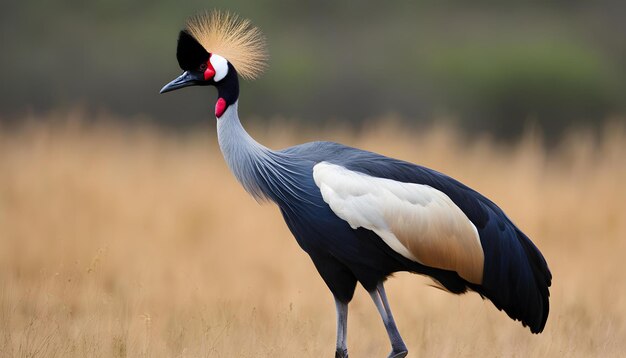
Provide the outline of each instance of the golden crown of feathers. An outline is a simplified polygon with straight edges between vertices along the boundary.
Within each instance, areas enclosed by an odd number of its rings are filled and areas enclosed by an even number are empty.
[[[265,37],[259,29],[251,24],[250,20],[242,19],[233,13],[212,10],[190,17],[186,23],[186,30],[203,46],[206,51],[222,56],[230,62],[244,79],[254,79],[259,77],[267,67],[267,61],[269,57],[267,50]]]

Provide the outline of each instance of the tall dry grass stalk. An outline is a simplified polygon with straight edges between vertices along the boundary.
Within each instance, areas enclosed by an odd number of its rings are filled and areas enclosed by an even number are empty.
[[[238,185],[223,163],[210,124],[194,132],[174,135],[148,127],[125,128],[112,125],[90,125],[70,117],[48,124],[32,123],[0,132],[0,357],[322,357],[334,354],[334,311],[332,298],[305,253],[298,248],[274,206],[258,206]],[[495,200],[544,252],[554,274],[551,315],[543,335],[533,335],[475,294],[455,296],[427,287],[428,280],[411,274],[399,274],[388,282],[388,290],[397,320],[412,356],[620,356],[626,352],[626,273],[623,266],[626,247],[626,129],[620,125],[608,126],[599,140],[584,132],[571,134],[560,146],[546,153],[538,136],[529,135],[515,147],[503,147],[484,139],[466,141],[447,128],[435,128],[420,133],[404,131],[399,125],[382,122],[355,136],[344,130],[301,131],[274,123],[251,131],[270,147],[281,147],[316,138],[326,138],[420,163],[450,174]],[[358,288],[349,316],[349,348],[353,357],[384,357],[389,348],[384,328],[368,295]]]

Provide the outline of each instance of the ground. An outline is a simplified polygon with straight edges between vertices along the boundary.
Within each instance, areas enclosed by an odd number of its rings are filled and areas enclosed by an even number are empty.
[[[259,205],[242,190],[223,162],[215,140],[213,122],[189,132],[173,134],[147,125],[126,128],[112,124],[85,124],[78,113],[48,119],[48,125],[26,120],[16,128],[0,129],[0,357],[330,357],[334,354],[335,322],[333,300],[306,254],[299,249],[274,205]],[[536,133],[528,133],[519,144],[507,147],[483,137],[466,140],[447,127],[406,131],[397,123],[385,121],[366,127],[358,136],[345,129],[301,130],[276,122],[249,129],[263,143],[275,148],[315,139],[333,140],[419,163],[452,175],[496,201],[543,251],[553,273],[550,316],[543,334],[534,335],[474,293],[455,296],[430,287],[430,280],[403,272],[388,280],[387,289],[397,323],[412,356],[569,356],[621,356],[626,349],[626,271],[622,268],[626,245],[626,131],[622,125],[608,126],[597,138],[586,132],[574,133],[547,151]],[[382,323],[368,295],[359,287],[350,307],[348,345],[352,357],[384,357],[390,349]]]

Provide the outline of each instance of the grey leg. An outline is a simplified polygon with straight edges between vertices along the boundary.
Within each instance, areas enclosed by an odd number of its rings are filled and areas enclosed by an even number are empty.
[[[376,290],[369,292],[382,318],[392,346],[392,351],[389,355],[389,358],[404,358],[408,353],[406,346],[402,339],[398,330],[391,311],[382,282],[377,285]]]
[[[335,358],[348,358],[347,343],[347,326],[348,304],[342,302],[335,298],[336,309],[337,317],[337,338]]]

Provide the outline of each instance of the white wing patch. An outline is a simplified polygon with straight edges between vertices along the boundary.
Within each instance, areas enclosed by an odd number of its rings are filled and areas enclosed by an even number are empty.
[[[363,227],[376,233],[393,250],[407,258],[427,266],[454,271],[469,282],[478,284],[482,283],[484,255],[477,230],[468,218],[452,201],[446,194],[427,185],[400,182],[388,179],[374,177],[347,169],[341,166],[322,161],[313,167],[313,176],[316,184],[320,189],[323,199],[337,216],[349,223],[352,228]]]

